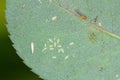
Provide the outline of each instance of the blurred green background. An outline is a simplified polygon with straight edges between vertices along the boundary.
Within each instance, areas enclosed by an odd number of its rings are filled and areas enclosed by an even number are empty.
[[[6,24],[5,15],[5,5],[6,1],[4,0],[0,0],[0,80],[43,80],[39,78],[38,77],[38,76],[34,74],[34,73],[29,70],[31,69],[27,67],[22,61],[16,53],[14,48],[12,47],[12,43],[9,38],[8,36],[9,34],[7,31],[5,24]]]

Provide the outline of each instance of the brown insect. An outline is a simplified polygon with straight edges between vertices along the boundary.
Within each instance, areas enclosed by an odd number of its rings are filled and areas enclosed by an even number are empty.
[[[85,20],[87,19],[87,16],[86,16],[77,9],[74,11],[79,15],[80,19]]]

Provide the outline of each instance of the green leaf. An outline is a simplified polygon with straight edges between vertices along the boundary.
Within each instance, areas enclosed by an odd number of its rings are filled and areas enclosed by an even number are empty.
[[[12,0],[7,0],[7,8],[6,15],[8,23],[7,28],[10,33],[10,37],[13,42],[18,55],[23,59],[25,64],[29,66],[32,70],[42,78],[46,80],[102,80],[116,80],[120,79],[120,66],[119,62],[120,58],[120,36],[119,38],[120,32],[119,33],[120,27],[119,28],[120,19],[120,11],[119,7],[120,1],[116,0],[60,0],[20,0],[16,1]]]
[[[0,0],[0,37],[5,37],[5,36],[7,33],[5,26],[6,23],[5,18],[5,0]]]

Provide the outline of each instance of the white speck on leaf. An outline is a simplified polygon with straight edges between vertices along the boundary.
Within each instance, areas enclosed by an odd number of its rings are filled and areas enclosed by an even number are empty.
[[[42,52],[46,50],[50,50],[51,51],[57,49],[58,53],[64,53],[64,49],[63,49],[61,44],[59,43],[60,41],[60,39],[55,37],[51,38],[48,38],[48,39],[47,43],[45,43],[43,48],[42,51]]]
[[[42,53],[43,52],[48,49],[45,47],[42,49]]]
[[[60,49],[58,49],[58,53],[64,53],[64,49],[62,48]]]
[[[67,57],[66,55],[64,59],[67,60],[69,58],[68,54]]]
[[[69,44],[70,46],[74,45],[74,42],[70,42]]]
[[[60,40],[58,38],[57,40],[57,44],[59,44]]]
[[[32,55],[34,52],[34,44],[35,43],[31,42],[31,49]]]
[[[101,26],[102,26],[101,22],[99,22],[98,25]]]
[[[57,19],[57,16],[53,16],[52,19],[53,21]]]
[[[22,3],[22,8],[25,8],[26,6],[25,2],[23,5]]]
[[[52,0],[49,0],[49,2],[52,2]]]
[[[115,75],[117,79],[119,76],[118,74]]]
[[[38,0],[41,5],[42,3],[42,1],[40,0]]]
[[[49,45],[50,48],[53,48],[53,45]]]
[[[57,45],[55,41],[54,43],[54,47],[58,46]]]
[[[56,56],[52,56],[52,59],[56,59],[57,57]]]
[[[57,47],[61,48],[62,46],[61,45],[57,45]]]
[[[53,43],[53,41],[50,37],[49,41],[52,43]]]
[[[44,47],[47,47],[46,43],[45,42]]]
[[[49,48],[49,50],[54,50],[54,48]]]
[[[44,47],[42,50],[43,53],[46,49],[47,51],[47,46],[45,42]]]

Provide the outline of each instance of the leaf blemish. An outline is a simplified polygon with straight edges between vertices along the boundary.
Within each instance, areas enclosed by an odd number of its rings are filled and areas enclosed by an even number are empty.
[[[99,67],[99,71],[101,71],[101,73],[104,69],[104,67]]]
[[[88,35],[90,41],[95,42],[97,38],[96,39],[96,34],[93,32],[89,33],[89,37]]]
[[[94,19],[94,22],[97,22],[98,17],[97,15]]]
[[[83,20],[93,28],[98,30],[111,36],[120,40],[120,36],[114,33],[108,31],[101,27],[96,25],[97,24],[94,24],[87,20],[87,16],[81,13],[78,9],[74,11],[78,14],[76,14],[71,10],[62,5],[58,4],[54,4],[57,6],[61,8],[67,12]]]

